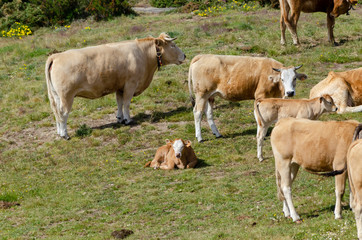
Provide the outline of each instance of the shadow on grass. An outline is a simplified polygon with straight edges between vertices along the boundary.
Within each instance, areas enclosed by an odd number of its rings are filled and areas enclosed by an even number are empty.
[[[330,206],[323,208],[319,210],[313,211],[313,213],[305,214],[306,218],[310,219],[311,218],[315,218],[319,217],[320,214],[326,212],[332,212],[333,214],[335,207],[335,205],[330,205]],[[342,211],[346,211],[351,209],[350,208],[349,206],[342,206]]]
[[[194,167],[197,168],[203,168],[211,166],[211,165],[206,162],[205,160],[198,158],[198,162],[196,166]]]
[[[192,108],[188,107],[179,107],[178,109],[172,110],[168,112],[154,112],[151,114],[140,113],[135,116],[131,119],[134,121],[130,124],[131,127],[134,126],[141,124],[143,122],[149,122],[154,123],[158,122],[163,119],[182,113],[192,112]],[[92,129],[106,129],[108,128],[117,129],[124,125],[120,123],[116,122],[112,122],[114,123],[105,124],[100,126],[93,127]]]

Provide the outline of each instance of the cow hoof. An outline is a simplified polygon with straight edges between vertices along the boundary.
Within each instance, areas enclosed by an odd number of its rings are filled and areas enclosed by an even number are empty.
[[[197,139],[199,143],[201,143],[205,141],[202,139]]]
[[[263,162],[264,160],[264,158],[260,157],[258,158],[260,162]]]
[[[127,121],[126,119],[124,122],[124,125],[128,126],[133,125],[134,125],[134,122],[131,120]]]
[[[66,140],[70,140],[70,137],[67,135],[63,136],[61,136],[62,138]]]
[[[302,219],[299,219],[295,221],[296,224],[300,224],[304,222],[303,221]]]
[[[219,136],[215,135],[217,139],[218,138],[223,138],[223,135],[217,135]]]

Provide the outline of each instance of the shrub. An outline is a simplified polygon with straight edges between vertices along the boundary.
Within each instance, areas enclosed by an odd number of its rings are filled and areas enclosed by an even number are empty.
[[[134,12],[126,0],[16,0],[12,1],[0,0],[0,30],[7,30],[14,26],[15,22],[19,22],[33,28],[37,27],[53,25],[59,25],[70,24],[73,20],[78,19],[86,18],[90,16],[94,16],[95,20],[105,20],[115,16],[132,14],[136,14]]]

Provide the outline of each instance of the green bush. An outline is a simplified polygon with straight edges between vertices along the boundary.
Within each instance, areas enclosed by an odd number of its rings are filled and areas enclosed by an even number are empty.
[[[14,27],[16,22],[20,22],[33,28],[37,27],[53,25],[59,25],[70,24],[73,20],[86,18],[92,15],[97,20],[105,20],[115,16],[133,14],[135,14],[126,0],[16,0],[12,1],[0,0],[0,30],[6,30]]]

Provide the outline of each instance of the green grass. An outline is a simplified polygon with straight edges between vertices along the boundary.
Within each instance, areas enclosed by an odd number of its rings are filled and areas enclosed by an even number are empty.
[[[187,80],[188,67],[192,57],[200,53],[270,56],[288,65],[304,65],[299,71],[307,74],[309,78],[297,84],[297,98],[308,97],[310,89],[332,70],[342,71],[360,67],[362,62],[361,24],[359,24],[361,10],[351,11],[351,16],[341,16],[336,20],[335,35],[341,46],[331,47],[327,41],[327,30],[325,26],[325,13],[303,14],[297,28],[302,44],[300,48],[292,46],[289,32],[287,32],[288,47],[280,47],[279,11],[259,8],[256,12],[243,13],[231,10],[212,17],[202,18],[188,14],[166,14],[142,16],[133,18],[121,17],[108,22],[81,21],[73,23],[69,29],[42,28],[22,40],[0,38],[0,201],[19,202],[20,206],[0,210],[0,239],[112,239],[111,232],[125,228],[135,232],[126,239],[352,239],[357,237],[354,217],[348,206],[348,190],[344,199],[343,220],[334,220],[333,210],[335,202],[333,179],[315,176],[301,170],[293,187],[293,196],[296,209],[304,220],[303,224],[296,224],[282,216],[282,204],[276,197],[274,166],[269,137],[266,141],[264,151],[267,160],[260,164],[256,157],[256,126],[253,115],[253,101],[232,103],[216,98],[215,121],[225,138],[215,139],[204,119],[202,129],[205,142],[200,144],[194,137],[194,127],[192,110],[188,95]],[[116,124],[115,112],[117,107],[114,94],[96,100],[76,99],[68,121],[71,140],[65,141],[56,137],[55,121],[49,105],[44,75],[44,66],[48,53],[111,42],[145,37],[149,35],[158,36],[161,31],[177,37],[176,43],[187,55],[187,62],[183,65],[162,67],[147,90],[131,102],[131,113],[138,125],[126,126]],[[177,138],[191,139],[200,162],[197,168],[188,170],[158,171],[142,167],[146,162],[152,160],[156,150],[167,139]],[[326,113],[321,120],[338,120],[355,119],[362,122],[361,113],[339,115]]]

